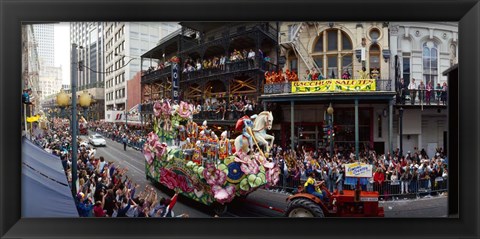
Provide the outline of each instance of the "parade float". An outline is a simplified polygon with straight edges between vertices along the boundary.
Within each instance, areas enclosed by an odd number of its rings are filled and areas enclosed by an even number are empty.
[[[154,103],[154,112],[153,131],[149,133],[143,151],[146,161],[146,178],[179,192],[185,196],[206,205],[212,205],[218,215],[226,210],[226,204],[230,202],[236,197],[243,197],[260,188],[275,185],[278,181],[280,172],[279,167],[269,160],[269,152],[273,142],[273,136],[266,134],[266,129],[271,129],[273,118],[271,112],[265,111],[251,117],[245,116],[238,120],[235,128],[240,134],[234,140],[228,138],[228,132],[222,132],[219,138],[208,126],[206,121],[199,125],[193,121],[193,114],[197,113],[193,105],[183,102],[176,104],[166,100]]]

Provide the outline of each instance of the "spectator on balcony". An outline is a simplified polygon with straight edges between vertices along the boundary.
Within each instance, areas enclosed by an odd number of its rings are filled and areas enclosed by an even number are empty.
[[[248,56],[249,67],[251,68],[255,67],[255,51],[254,53],[253,49],[250,49],[249,53],[248,51],[248,55],[247,58]]]
[[[405,104],[406,92],[406,88],[407,88],[403,78],[401,78],[400,81],[398,88],[399,91],[400,101],[401,104]]]
[[[412,78],[412,80],[408,86],[409,94],[410,92],[410,97],[411,105],[413,105],[415,101],[418,87],[417,83],[416,83],[414,78]]]
[[[264,68],[263,62],[264,60],[264,54],[262,50],[260,49],[258,49],[258,59],[260,59],[259,67],[262,69]]]
[[[349,69],[345,69],[344,73],[342,75],[342,79],[351,79],[351,76],[348,70]]]
[[[319,74],[314,66],[311,70],[312,80],[318,80]]]
[[[188,72],[192,72],[195,71],[195,68],[193,67],[194,66],[189,64],[188,67]]]
[[[244,59],[248,59],[248,53],[246,49],[243,49],[242,54],[242,58]]]
[[[225,54],[224,56],[223,54],[220,59],[219,66],[221,70],[225,70],[226,58]]]
[[[442,88],[443,89],[441,85],[439,84],[441,83],[437,83],[437,85],[435,89],[436,91],[436,95],[437,105],[441,104],[440,103],[441,97]]]
[[[448,87],[446,82],[444,82],[442,87],[441,96],[442,104],[445,105],[446,105],[447,101],[447,97]]]
[[[425,100],[427,105],[430,105],[431,95],[431,93],[433,89],[433,85],[431,80],[428,80],[426,87],[426,96]]]
[[[426,101],[425,100],[424,95],[425,97],[425,92],[426,88],[425,83],[424,85],[423,81],[420,81],[420,83],[418,87],[419,93],[419,100],[422,102]]]
[[[368,79],[370,75],[366,70],[365,66],[364,68],[363,66],[362,69],[358,71],[360,79]],[[333,73],[333,70],[332,71]]]
[[[271,59],[268,55],[264,57],[264,61],[269,63],[271,60]]]
[[[312,74],[310,73],[310,69],[309,71],[307,68],[306,73],[304,77],[304,81],[311,81],[312,79]]]

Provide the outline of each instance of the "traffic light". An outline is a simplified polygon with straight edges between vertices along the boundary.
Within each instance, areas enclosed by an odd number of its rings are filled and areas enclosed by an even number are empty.
[[[81,71],[84,71],[84,61],[82,60],[79,61],[79,67],[78,65],[79,69],[77,70]]]

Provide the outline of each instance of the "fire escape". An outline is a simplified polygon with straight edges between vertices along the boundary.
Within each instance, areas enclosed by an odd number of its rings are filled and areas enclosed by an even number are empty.
[[[284,35],[279,39],[281,40],[280,44],[285,47],[293,49],[294,52],[297,58],[301,58],[303,62],[304,62],[308,69],[314,68],[323,78],[323,74],[317,64],[311,56],[309,56],[307,48],[304,45],[300,40],[300,36],[302,32],[308,29],[310,27],[307,25],[314,25],[318,33],[318,23],[314,22],[300,22],[290,26],[288,31],[286,35]]]

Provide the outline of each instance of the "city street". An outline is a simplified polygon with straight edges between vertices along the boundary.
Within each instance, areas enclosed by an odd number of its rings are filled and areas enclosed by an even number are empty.
[[[221,217],[281,217],[287,205],[286,202],[287,194],[270,190],[261,189],[252,193],[245,199],[237,199],[228,205],[228,211]],[[380,202],[380,206],[384,207],[385,213],[385,217],[443,217],[447,216],[447,196],[438,196],[440,197],[425,198],[414,200],[400,200]],[[147,180],[145,176],[145,159],[141,152],[128,147],[126,151],[122,150],[124,145],[106,138],[107,143],[107,147],[98,147],[96,153],[96,157],[103,156],[108,161],[112,161],[118,166],[122,168],[128,168],[127,175],[143,189],[147,185],[153,185],[153,183]],[[176,215],[187,213],[191,217],[211,217],[215,215],[209,207],[184,197],[180,197],[174,209]],[[157,184],[156,183],[155,187],[160,196],[173,196],[173,191]],[[86,135],[81,137],[86,140]]]
[[[245,199],[236,201],[229,205],[227,213],[222,217],[277,217],[282,216],[282,212],[286,206],[286,194],[267,191],[268,190],[257,190]],[[147,180],[145,176],[145,160],[143,154],[139,151],[127,147],[127,151],[122,150],[124,145],[106,138],[107,143],[107,147],[97,147],[96,157],[103,156],[108,161],[113,161],[118,166],[122,168],[128,168],[127,176],[140,185],[141,190],[147,185],[153,185],[153,183]],[[191,217],[210,217],[215,216],[209,207],[187,198],[180,197],[174,209],[176,215],[187,213]],[[159,185],[154,185],[161,197],[167,196],[172,197],[173,191]],[[86,140],[87,136],[81,136],[82,139]]]

